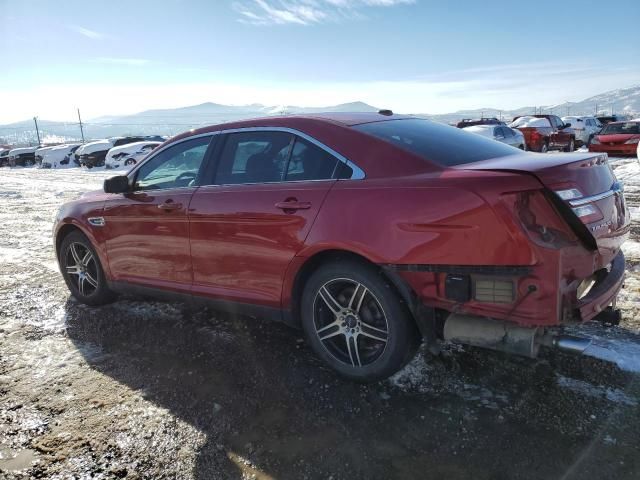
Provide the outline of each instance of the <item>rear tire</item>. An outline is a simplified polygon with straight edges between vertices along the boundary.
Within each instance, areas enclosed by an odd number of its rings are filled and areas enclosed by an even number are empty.
[[[565,152],[573,152],[575,149],[575,142],[574,138],[571,138],[569,144],[565,149]]]
[[[412,359],[419,344],[420,336],[416,326],[401,298],[393,287],[374,266],[349,260],[325,264],[313,273],[306,283],[302,296],[301,309],[302,325],[307,341],[316,354],[329,366],[342,376],[360,382],[371,382],[389,377]]]
[[[72,295],[81,303],[92,306],[104,305],[111,302],[115,299],[115,295],[108,287],[102,266],[94,249],[87,237],[77,230],[67,235],[62,241],[58,255],[61,272]]]
[[[131,158],[128,158],[124,163],[125,166],[131,166],[136,164],[136,163],[135,159]]]

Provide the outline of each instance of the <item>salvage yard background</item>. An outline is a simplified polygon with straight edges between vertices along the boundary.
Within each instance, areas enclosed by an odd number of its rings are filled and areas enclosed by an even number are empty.
[[[297,332],[282,325],[207,311],[189,312],[184,306],[126,298],[97,310],[79,305],[70,298],[55,261],[51,237],[52,222],[59,205],[101,185],[103,179],[114,173],[97,170],[0,169],[0,478],[335,478],[471,478],[478,479],[599,478],[638,479],[640,468],[640,163],[635,159],[611,159],[617,175],[625,184],[627,202],[634,220],[631,241],[625,245],[628,279],[619,301],[625,318],[621,327],[580,326],[573,332],[594,335],[595,341],[582,358],[549,351],[534,361],[468,348],[447,348],[437,359],[423,353],[389,381],[367,386],[342,381],[318,362]]]

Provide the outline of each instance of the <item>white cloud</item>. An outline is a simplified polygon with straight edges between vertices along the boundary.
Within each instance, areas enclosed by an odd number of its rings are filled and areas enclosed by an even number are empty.
[[[69,25],[68,28],[73,31],[91,39],[100,39],[105,36],[101,33],[81,26],[75,25]]]
[[[278,25],[289,24],[306,25],[322,23],[329,21],[333,21],[343,18],[351,18],[359,16],[361,10],[367,7],[390,7],[403,4],[413,4],[417,0],[244,0],[233,3],[233,7],[239,15],[239,21],[249,24],[258,25]]]

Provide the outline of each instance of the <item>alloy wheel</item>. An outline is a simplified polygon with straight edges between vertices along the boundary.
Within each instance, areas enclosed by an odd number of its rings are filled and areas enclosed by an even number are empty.
[[[313,311],[313,317],[315,332],[322,346],[335,358],[341,362],[353,367],[362,367],[372,364],[384,353],[389,337],[389,324],[383,308],[380,302],[372,292],[361,283],[347,278],[337,278],[329,281],[320,288],[315,297]]]
[[[83,296],[91,296],[98,288],[98,269],[96,261],[91,250],[81,243],[74,242],[69,245],[65,257],[65,270],[67,274],[76,287],[79,293]]]

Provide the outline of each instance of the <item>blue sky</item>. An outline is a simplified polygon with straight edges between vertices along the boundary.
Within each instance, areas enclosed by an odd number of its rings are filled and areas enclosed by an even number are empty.
[[[146,109],[183,106],[207,101],[235,104],[261,103],[271,105],[289,104],[317,106],[358,100],[403,112],[442,113],[464,108],[496,107],[501,108],[558,103],[640,83],[640,48],[638,42],[640,7],[639,0],[617,0],[614,10],[604,10],[602,1],[538,1],[522,2],[395,0],[165,0],[161,1],[39,0],[0,0],[0,54],[4,68],[0,80],[0,123],[37,116],[48,119],[71,119],[77,106],[87,118],[109,114],[126,114]]]

